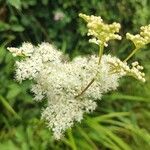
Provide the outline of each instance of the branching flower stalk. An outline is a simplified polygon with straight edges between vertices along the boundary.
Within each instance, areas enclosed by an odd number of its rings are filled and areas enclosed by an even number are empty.
[[[88,88],[92,85],[96,78],[98,73],[97,72],[94,78],[93,76],[93,78],[88,84],[81,92],[81,93],[75,96],[75,98],[77,98],[81,96],[83,93],[84,95],[84,91],[85,93],[87,89],[88,91]],[[104,44],[102,44],[100,45],[99,54],[99,58],[98,65],[100,65],[101,60],[103,53],[104,48]]]
[[[85,93],[87,89],[88,91],[88,88],[92,85],[95,80],[98,73],[98,71],[95,76],[96,77],[92,77],[94,78],[88,83],[88,85],[81,91],[82,92],[74,97],[77,98],[81,96],[83,93],[84,95],[84,91]],[[99,58],[98,65],[100,65],[101,60],[103,53],[104,45],[102,44],[100,45],[99,54]]]
[[[146,25],[148,26],[143,26],[139,29],[141,30],[140,33],[140,34],[133,35],[129,33],[126,34],[126,38],[130,40],[134,43],[135,47],[135,48],[127,57],[124,61],[125,62],[129,60],[139,49],[143,47],[147,44],[150,43],[150,25]]]
[[[127,61],[140,49],[136,48],[124,59],[124,62],[128,62]]]
[[[102,57],[104,49],[104,44],[101,44],[100,46],[99,55],[99,59],[98,64],[99,66],[102,58]]]
[[[104,23],[101,17],[94,16],[90,16],[83,14],[79,14],[80,17],[84,19],[87,23],[88,32],[88,36],[91,36],[90,42],[97,44],[99,47],[99,55],[92,55],[89,57],[75,57],[72,61],[68,61],[62,52],[58,51],[54,46],[48,43],[42,43],[37,46],[35,46],[30,43],[23,43],[20,48],[9,47],[8,49],[14,57],[20,57],[24,59],[16,60],[16,68],[15,77],[17,81],[21,83],[23,81],[28,79],[34,81],[31,90],[34,94],[34,100],[38,102],[46,99],[47,106],[42,109],[41,117],[47,124],[48,128],[52,130],[55,139],[60,139],[68,128],[72,127],[75,122],[80,122],[83,118],[84,113],[90,113],[96,109],[97,105],[97,101],[101,99],[102,95],[112,90],[116,90],[119,85],[119,79],[124,76],[131,76],[145,83],[145,74],[142,72],[143,68],[137,61],[132,63],[131,65],[127,64],[127,60],[129,60],[137,50],[150,42],[150,25],[141,28],[140,34],[134,36],[127,32],[127,38],[131,40],[135,45],[136,49],[123,61],[116,57],[109,55],[103,54],[104,49],[108,44],[109,40],[117,39],[121,41],[121,36],[117,34],[121,26],[117,23],[108,24]]]
[[[87,35],[89,36],[93,36],[95,37],[89,40],[89,41],[98,45],[99,47],[99,56],[98,65],[100,65],[100,64],[104,49],[104,46],[107,46],[107,42],[110,40],[115,39],[121,40],[121,36],[120,36],[116,34],[115,33],[115,32],[119,32],[120,26],[121,28],[120,24],[116,23],[111,24],[109,25],[104,23],[102,19],[101,18],[101,17],[92,16],[88,16],[84,14],[80,13],[82,14],[79,14],[80,17],[84,19],[87,23],[88,33]],[[74,97],[76,98],[80,96],[85,93],[87,89],[92,85],[96,78],[97,74],[97,72],[95,76],[88,84],[81,92],[81,93]]]

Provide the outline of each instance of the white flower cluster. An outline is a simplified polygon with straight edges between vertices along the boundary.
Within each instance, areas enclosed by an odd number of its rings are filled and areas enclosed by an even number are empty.
[[[127,63],[128,62],[123,62],[118,59],[119,58],[114,58],[112,59],[111,59],[108,61],[111,66],[111,73],[117,73],[119,72],[122,76],[126,75],[131,76],[143,82],[145,82],[145,78],[143,77],[145,77],[145,73],[141,72],[142,69],[143,71],[143,67],[139,65],[139,63],[137,61],[132,63],[132,65],[131,63],[132,67],[129,67]]]
[[[24,43],[23,42],[22,47],[18,48],[10,47],[7,48],[12,54],[14,57],[19,56],[31,56],[34,50],[33,45],[30,43]]]
[[[54,14],[54,20],[57,21],[62,20],[65,16],[65,14],[64,13],[60,11],[56,11]]]
[[[77,57],[72,61],[68,61],[65,56],[49,43],[44,43],[34,46],[29,43],[25,43],[19,48],[8,48],[9,51],[12,52],[13,56],[23,56],[23,59],[20,61],[16,61],[16,80],[20,82],[27,79],[34,80],[31,90],[35,95],[34,99],[37,101],[47,100],[47,106],[42,111],[42,117],[46,122],[49,128],[52,129],[55,138],[60,139],[66,129],[70,128],[76,121],[80,122],[83,118],[84,113],[89,113],[96,109],[96,100],[100,100],[103,94],[109,91],[114,90],[118,87],[118,79],[125,75],[129,75],[134,77],[139,80],[145,82],[144,75],[146,75],[140,71],[144,68],[139,66],[137,62],[132,63],[132,67],[128,66],[127,62],[123,62],[117,58],[110,55],[103,55],[103,46],[107,46],[107,42],[112,39],[122,39],[119,35],[114,33],[119,31],[121,24],[115,23],[108,25],[103,23],[102,19],[100,17],[90,16],[79,14],[83,19],[87,21],[88,30],[89,28],[88,34],[96,38],[91,40],[96,43],[100,46],[100,51],[98,56],[93,55],[88,57]],[[141,35],[146,37],[148,27],[143,27],[142,30]]]
[[[118,79],[125,74],[122,74],[122,70],[118,70],[112,74],[110,74],[111,67],[110,63],[115,64],[114,62],[119,62],[121,65],[121,61],[115,57],[108,55],[103,55],[100,65],[96,64],[99,58],[95,55],[88,57],[78,57],[70,62],[64,61],[64,58],[61,52],[57,51],[51,44],[46,43],[36,46],[30,46],[32,53],[30,56],[27,54],[28,57],[16,63],[16,79],[21,82],[26,79],[34,79],[35,83],[32,87],[32,91],[35,95],[35,100],[40,101],[45,98],[47,99],[47,107],[43,109],[42,113],[42,117],[47,123],[48,127],[52,129],[55,138],[58,139],[60,138],[65,130],[73,125],[74,121],[81,121],[85,112],[88,113],[93,111],[96,107],[96,100],[101,98],[102,94],[107,92],[111,90],[115,90],[118,85]],[[29,43],[24,43],[22,47],[18,48],[8,48],[9,51],[13,49],[13,53],[20,54],[20,51],[26,53],[23,51],[28,50],[29,52],[28,47]],[[79,97],[76,97],[88,83],[95,76],[95,81],[84,94]],[[123,66],[119,66],[123,68],[128,67],[127,65]]]
[[[109,74],[110,70],[110,66],[108,62],[116,58],[109,55],[103,55],[102,60],[100,65],[97,65],[98,57],[94,55],[90,57],[78,57],[70,62],[64,61],[64,57],[62,56],[61,52],[57,51],[51,44],[43,43],[37,47],[33,46],[30,50],[33,54],[24,59],[16,62],[16,79],[20,82],[26,79],[34,79],[35,83],[32,87],[32,92],[34,92],[36,101],[40,101],[45,98],[47,99],[47,108],[44,108],[42,112],[42,118],[46,120],[49,128],[52,128],[55,138],[59,139],[65,130],[73,125],[74,121],[81,121],[85,112],[88,113],[96,109],[96,100],[101,98],[102,94],[107,92],[111,90],[115,90],[118,85],[118,80],[122,75],[118,73],[116,74]],[[96,81],[91,85],[87,91],[80,97],[76,97],[88,83],[94,76]],[[22,47],[18,48],[7,48],[10,50],[14,49],[13,53],[16,52],[16,56],[21,50],[22,52],[28,48],[29,43],[24,43]],[[96,78],[95,74],[97,74]]]
[[[116,39],[121,40],[121,36],[120,36],[117,34],[114,33],[118,33],[121,27],[120,24],[115,22],[111,24],[105,24],[101,18],[102,17],[92,16],[94,15],[89,16],[81,13],[82,14],[79,14],[80,17],[84,19],[87,23],[88,32],[88,36],[93,36],[95,37],[89,40],[89,41],[94,43],[98,45],[103,44],[105,45],[103,46],[107,46],[108,44],[106,43],[110,40]]]
[[[140,28],[141,30],[140,34],[133,35],[129,33],[126,34],[127,39],[130,39],[134,44],[136,48],[140,48],[149,43],[150,43],[150,24],[146,26],[143,26]]]

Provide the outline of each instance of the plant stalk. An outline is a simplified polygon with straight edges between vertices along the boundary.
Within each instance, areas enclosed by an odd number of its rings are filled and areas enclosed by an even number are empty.
[[[74,97],[77,98],[84,94],[87,89],[92,85],[95,80],[96,75],[97,77],[97,72],[95,76],[88,84],[81,92],[80,94],[79,92],[79,94]],[[101,44],[99,51],[99,58],[98,65],[100,65],[101,60],[103,53],[104,48],[104,44]]]
[[[125,62],[129,60],[136,52],[138,49],[139,48],[135,48],[128,56],[123,62]]]
[[[16,117],[16,118],[21,120],[21,118],[15,111],[11,106],[4,98],[4,97],[0,95],[0,100],[4,107],[12,114]]]

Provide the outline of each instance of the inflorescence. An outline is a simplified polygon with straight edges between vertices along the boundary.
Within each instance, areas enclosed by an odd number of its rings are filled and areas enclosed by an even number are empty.
[[[95,110],[97,106],[96,101],[101,99],[102,95],[107,92],[117,89],[119,79],[124,76],[131,76],[145,83],[144,73],[142,72],[143,68],[138,62],[133,62],[130,66],[127,62],[128,58],[123,61],[116,57],[109,55],[104,55],[103,52],[104,47],[107,46],[109,40],[116,39],[120,40],[121,36],[117,34],[120,28],[120,24],[117,23],[109,24],[104,23],[101,17],[91,16],[80,14],[79,16],[83,18],[87,22],[88,34],[92,37],[91,41],[99,45],[99,55],[92,55],[89,57],[77,57],[70,61],[64,56],[62,52],[58,51],[54,46],[48,43],[44,43],[34,46],[30,43],[23,43],[20,48],[15,48],[9,47],[8,50],[16,57],[23,57],[22,61],[16,61],[16,72],[15,77],[18,82],[22,82],[22,81],[27,79],[34,80],[31,90],[34,94],[34,99],[37,101],[47,100],[47,107],[42,109],[42,118],[46,121],[48,128],[52,129],[55,139],[60,139],[65,131],[72,126],[73,126],[74,122],[80,122],[83,118],[84,113],[89,113]],[[150,43],[150,24],[149,26],[141,27],[140,35],[134,36],[128,33],[127,37],[135,44],[136,48],[140,48],[146,44]],[[129,56],[131,57],[131,53]]]

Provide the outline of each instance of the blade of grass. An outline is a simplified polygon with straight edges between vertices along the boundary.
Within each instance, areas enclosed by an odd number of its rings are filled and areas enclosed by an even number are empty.
[[[68,131],[68,135],[70,143],[70,147],[71,146],[73,150],[77,150],[77,148],[74,138],[72,134],[72,130],[70,128]]]
[[[5,108],[18,119],[22,119],[21,118],[15,111],[7,101],[5,98],[0,95],[0,100]]]
[[[118,144],[117,146],[116,143],[113,142],[107,135],[102,132],[102,131],[91,128],[90,127],[90,132],[88,132],[89,137],[94,141],[96,141],[99,145],[103,145],[103,146],[112,150],[121,150],[119,146],[118,148]]]
[[[103,146],[113,150],[121,150],[121,149],[110,137],[101,130],[97,129],[99,128],[93,127],[91,125],[92,130],[95,130],[92,132],[96,132],[94,133],[99,137],[97,141],[97,142],[102,144]]]
[[[92,118],[92,121],[100,121],[98,122],[105,120],[110,119],[108,118],[120,117],[124,116],[128,116],[131,114],[128,112],[110,112],[112,113],[102,115],[97,117]]]
[[[120,137],[116,135],[109,129],[100,125],[99,128],[105,132],[106,132],[107,135],[115,142],[124,150],[131,150],[131,149],[128,144],[125,143]]]
[[[122,127],[122,129],[127,129],[125,130],[129,132],[128,133],[126,132],[128,135],[133,136],[133,134],[135,134],[145,141],[149,146],[150,144],[149,140],[150,142],[150,134],[147,130],[139,128],[138,126],[135,126],[130,123],[118,121],[112,120],[104,120],[106,121],[102,121],[106,123],[112,123],[110,124],[116,125],[120,127]],[[116,128],[117,130],[117,127]]]
[[[130,130],[130,131],[134,133],[143,139],[146,143],[150,145],[150,134],[146,129],[142,129],[138,127],[135,127],[131,125],[129,125],[125,127]]]
[[[150,102],[149,98],[148,98],[137,96],[125,95],[117,93],[118,94],[113,94],[112,93],[111,98],[109,96],[105,96],[105,98],[108,98],[113,101],[116,100],[121,100],[134,101],[143,102],[150,103]]]
[[[79,131],[86,140],[93,148],[93,150],[98,150],[97,146],[95,144],[90,138],[84,130],[79,127],[77,127]]]
[[[92,124],[92,128],[96,128],[95,129],[100,131],[104,133],[105,135],[109,136],[109,138],[113,140],[122,150],[131,150],[131,149],[128,144],[123,141],[120,137],[116,135],[108,128],[104,127],[101,125],[95,122],[95,124]]]

